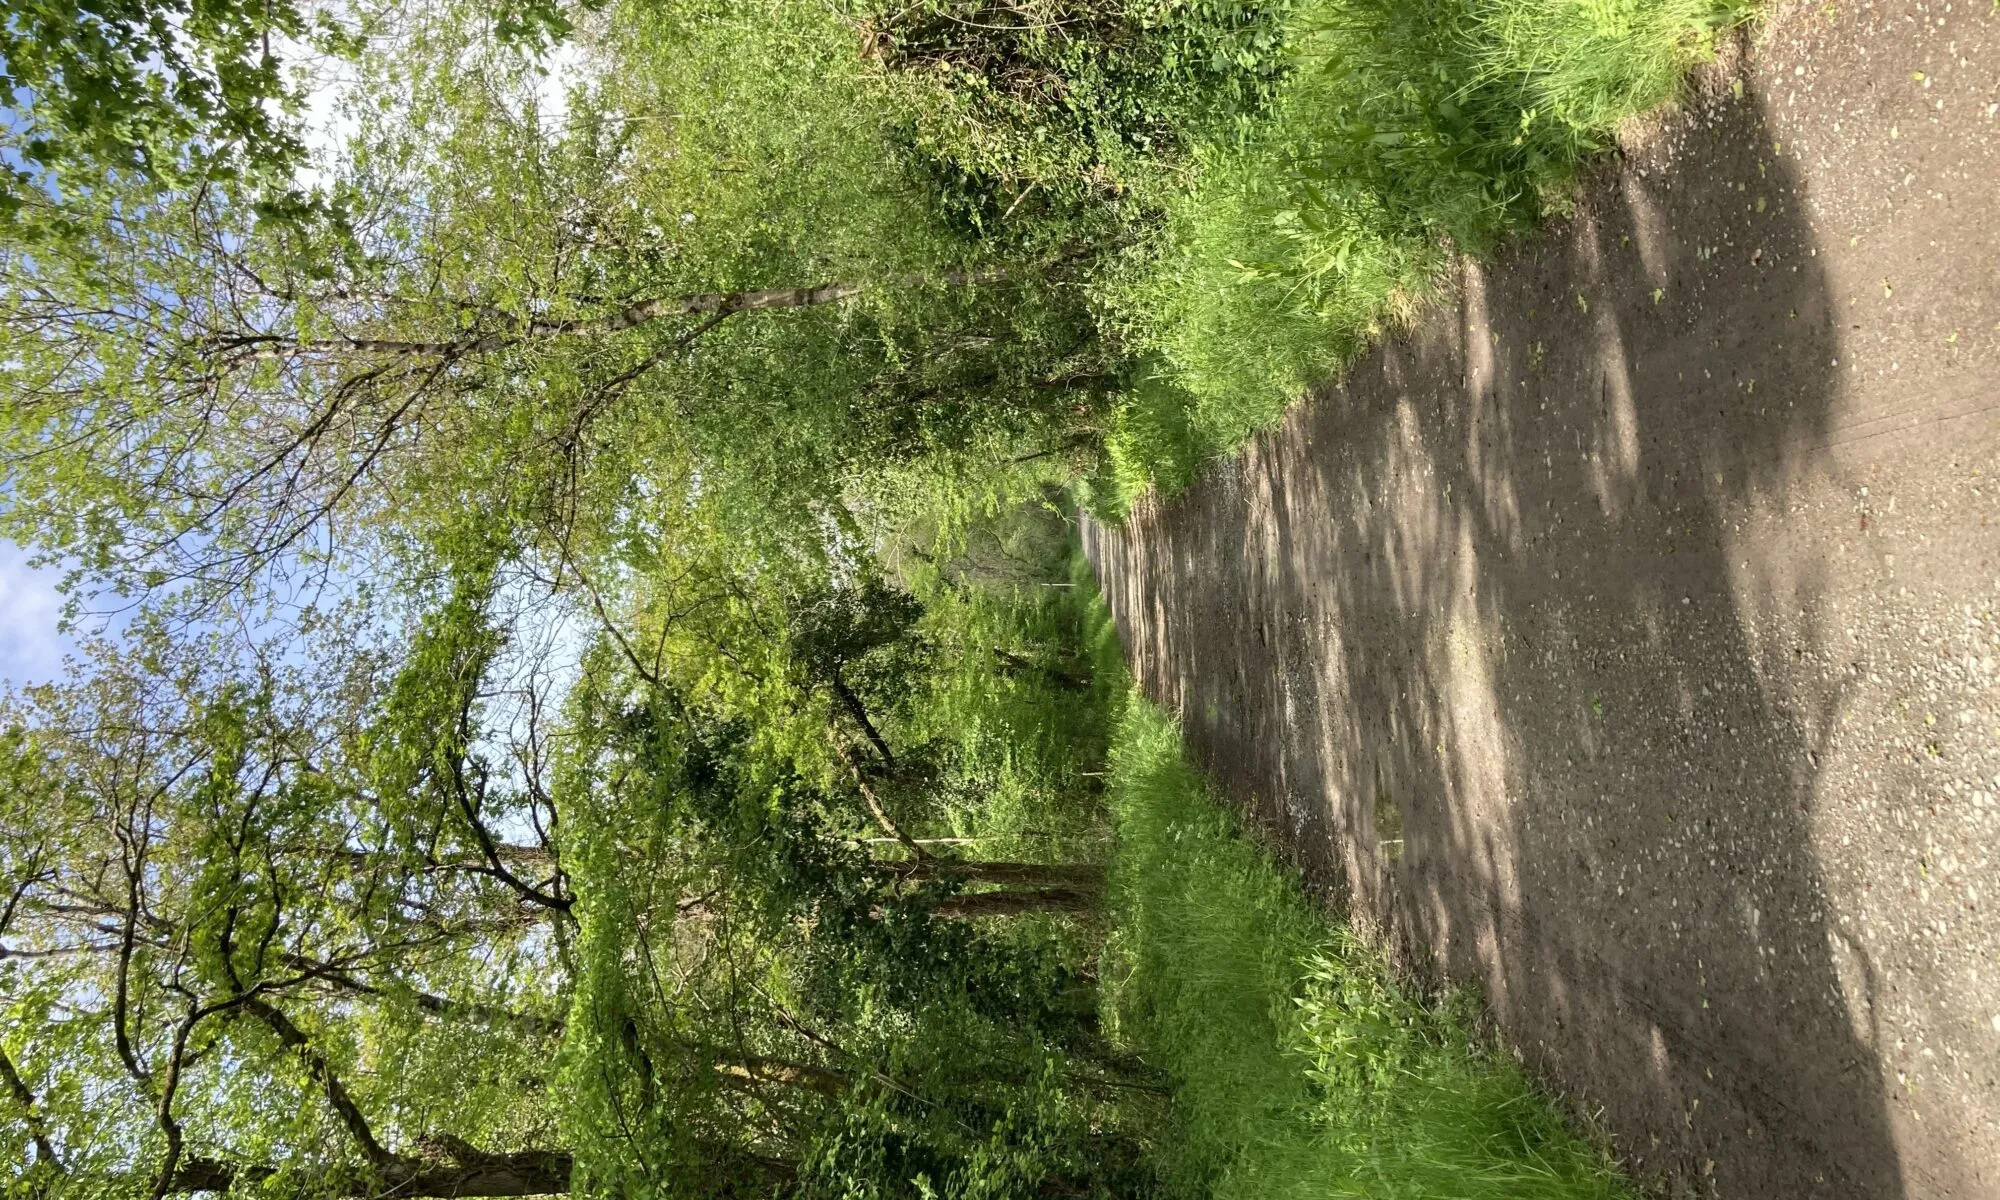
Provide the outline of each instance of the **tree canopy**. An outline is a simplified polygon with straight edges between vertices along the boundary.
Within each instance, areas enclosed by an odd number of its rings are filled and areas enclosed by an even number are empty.
[[[1043,483],[1090,443],[1126,368],[1091,316],[1088,271],[1116,243],[954,209],[862,14],[790,3],[629,2],[601,11],[416,3],[378,14],[267,8],[96,13],[110,40],[6,58],[25,89],[15,208],[61,216],[0,243],[3,531],[71,568],[76,615],[120,609],[123,630],[90,642],[71,679],[18,692],[0,715],[10,787],[0,857],[0,1113],[21,1196],[231,1193],[373,1198],[581,1193],[670,1197],[1132,1195],[1152,1186],[1136,1105],[1156,1084],[1099,1026],[1088,926],[1105,886],[1087,766],[1102,744],[1060,599],[987,586],[960,551],[968,520],[1041,520]],[[300,128],[281,54],[312,43],[353,59],[352,133],[322,181],[299,185]],[[562,33],[586,66],[557,117],[547,110],[542,46]],[[7,36],[46,41],[62,12],[24,12]],[[1044,544],[1033,586],[1057,578]]]

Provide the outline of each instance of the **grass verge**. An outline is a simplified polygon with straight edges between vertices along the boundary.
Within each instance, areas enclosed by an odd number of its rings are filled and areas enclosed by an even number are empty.
[[[1104,956],[1105,1014],[1113,1035],[1172,1082],[1170,1116],[1158,1139],[1169,1194],[1218,1200],[1280,1200],[1330,1197],[1579,1200],[1626,1198],[1633,1192],[1607,1156],[1568,1130],[1562,1117],[1513,1064],[1476,1034],[1477,1000],[1462,991],[1427,999],[1400,985],[1388,964],[1306,897],[1296,876],[1247,838],[1187,760],[1176,724],[1156,707],[1128,690],[1111,730],[1108,795],[1116,836],[1111,865],[1110,933]],[[1085,640],[1101,680],[1125,682],[1116,633],[1085,568],[1073,577],[1092,599]]]
[[[1282,41],[1290,64],[1269,106],[1228,138],[1195,145],[1181,186],[1163,198],[1164,232],[1105,287],[1109,316],[1146,361],[1107,438],[1109,462],[1087,499],[1101,514],[1116,515],[1148,487],[1177,491],[1204,462],[1276,423],[1309,386],[1339,371],[1392,325],[1414,314],[1454,252],[1484,253],[1565,202],[1579,165],[1611,144],[1617,124],[1673,98],[1687,69],[1711,56],[1718,34],[1747,17],[1752,0],[1303,0],[1284,9]]]

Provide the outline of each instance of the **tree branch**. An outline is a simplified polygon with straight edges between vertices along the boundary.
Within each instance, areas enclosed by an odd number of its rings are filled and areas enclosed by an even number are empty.
[[[307,1036],[281,1010],[255,997],[242,1001],[241,1010],[259,1019],[272,1030],[286,1047],[299,1055],[308,1072],[321,1086],[330,1104],[371,1163],[379,1170],[386,1172],[400,1165],[407,1165],[408,1160],[384,1148],[376,1138],[368,1122],[325,1057],[313,1046]]]
[[[295,954],[286,954],[282,959],[287,965],[353,993],[375,997],[407,996],[416,1006],[436,1015],[462,1017],[492,1024],[508,1024],[537,1035],[556,1036],[562,1033],[565,1024],[560,1020],[475,1002],[459,1001],[412,989],[389,989],[371,984],[338,967]]]
[[[801,1088],[829,1096],[840,1095],[850,1085],[847,1077],[838,1072],[821,1067],[782,1061],[751,1055],[736,1061],[719,1061],[714,1064],[716,1071],[726,1079],[748,1083],[772,1083]]]
[[[882,759],[885,769],[892,772],[896,769],[894,757],[885,740],[872,722],[865,707],[845,682],[837,666],[831,671],[831,684],[836,695],[863,731]]]
[[[40,1111],[36,1097],[19,1073],[4,1047],[0,1045],[0,1083],[4,1083],[9,1094],[25,1114],[25,1120],[32,1138],[38,1161],[46,1162],[58,1171],[62,1171],[62,1165],[51,1140],[48,1126]]]

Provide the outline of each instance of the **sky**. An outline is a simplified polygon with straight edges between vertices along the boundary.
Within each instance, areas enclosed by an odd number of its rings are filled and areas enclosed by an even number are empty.
[[[56,587],[61,575],[58,570],[29,567],[27,553],[12,542],[0,538],[0,678],[15,686],[49,680],[62,674],[64,655],[74,649],[74,643],[57,629],[62,601]]]
[[[290,39],[280,39],[280,54],[305,72],[306,100],[301,118],[308,160],[299,170],[300,181],[310,187],[330,183],[334,169],[359,125],[347,106],[359,77],[353,65],[310,53],[303,45]],[[546,51],[540,61],[543,73],[534,98],[545,128],[559,128],[567,115],[570,89],[582,81],[588,67],[576,41],[566,41]]]
[[[64,656],[76,649],[74,640],[58,631],[62,600],[57,588],[61,570],[29,566],[29,554],[13,542],[0,537],[0,681],[15,687],[56,678],[64,674]],[[307,143],[317,161],[304,172],[307,183],[324,182],[330,159],[336,158],[355,129],[351,118],[341,111],[341,92],[353,84],[352,72],[330,64],[313,78],[305,115]],[[583,69],[582,57],[572,43],[556,47],[543,61],[546,72],[537,97],[544,119],[558,125],[566,114],[568,89],[578,80]],[[0,105],[0,121],[8,110]]]

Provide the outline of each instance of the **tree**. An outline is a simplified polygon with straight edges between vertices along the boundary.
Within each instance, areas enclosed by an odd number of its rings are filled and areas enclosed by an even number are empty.
[[[794,1163],[802,1195],[849,1194],[859,1185],[882,1195],[957,1194],[977,1186],[1031,1193],[1074,1187],[1085,1195],[1137,1171],[1137,1156],[1099,1092],[1132,1083],[1129,1070],[1096,1034],[1091,987],[1039,942],[1019,942],[947,911],[959,888],[974,881],[1094,884],[1091,871],[1016,864],[883,863],[836,829],[846,806],[759,753],[753,731],[690,709],[672,690],[650,690],[629,701],[607,655],[577,697],[593,715],[592,786],[576,795],[592,812],[572,826],[591,829],[584,959],[600,966],[585,988],[596,1027],[624,1031],[589,1090],[604,1114],[596,1123],[632,1140],[605,1149],[604,1182],[646,1183],[658,1163],[675,1161],[676,1136],[699,1118],[687,1113],[649,1135],[645,1123],[688,1102],[687,1076],[671,1090],[661,1068],[695,1045],[728,1046],[734,1061],[796,1064],[768,1076],[751,1113],[776,1122],[755,1153]],[[678,914],[700,914],[701,939],[665,938],[667,904]],[[726,1025],[703,1028],[703,1011],[729,1015]],[[622,799],[632,789],[655,799],[650,805]]]
[[[1090,982],[1039,944],[960,918],[1074,910],[1093,904],[1102,874],[1091,865],[881,858],[850,832],[851,802],[799,776],[744,723],[639,670],[606,630],[569,689],[510,663],[522,631],[505,623],[498,548],[472,542],[390,644],[369,652],[360,628],[308,658],[160,623],[143,624],[127,649],[103,646],[85,683],[39,689],[9,711],[0,970],[20,1004],[0,1029],[7,1112],[38,1186],[163,1196],[253,1184],[331,1198],[658,1190],[696,1197],[844,1194],[859,1182],[901,1196],[922,1181],[955,1195],[1006,1166],[1029,1191],[1123,1178],[1140,1160],[1107,1101],[1133,1079],[1096,1032]]]
[[[470,508],[506,513],[514,540],[556,557],[589,541],[660,459],[691,459],[742,535],[811,548],[854,477],[887,463],[962,455],[1089,418],[1117,378],[1097,347],[1071,274],[1077,251],[996,262],[940,227],[895,159],[854,61],[839,68],[810,12],[784,5],[723,18],[690,5],[684,27],[627,33],[614,24],[592,44],[609,65],[556,128],[539,115],[535,60],[491,41],[485,10],[420,10],[360,66],[364,91],[396,102],[364,107],[354,148],[330,192],[339,223],[277,222],[241,188],[189,187],[79,200],[75,243],[0,251],[0,315],[5,318],[0,474],[9,490],[7,533],[82,563],[89,577],[129,596],[192,592],[206,599],[305,575],[316,583],[417,542]],[[761,50],[798,59],[802,72],[770,72]]]
[[[921,602],[867,573],[862,492],[900,463],[938,466],[1079,420],[1109,385],[1062,247],[999,260],[960,240],[920,203],[836,17],[801,5],[683,6],[588,38],[616,69],[576,95],[559,130],[531,102],[533,63],[490,42],[478,13],[425,9],[362,68],[377,97],[333,193],[340,222],[276,221],[247,187],[176,184],[81,196],[68,213],[90,237],[0,250],[6,529],[78,564],[80,584],[140,599],[129,640],[96,646],[80,678],[9,703],[0,966],[13,1005],[0,1020],[0,1100],[12,1152],[39,1188],[150,1196],[242,1188],[343,1198],[577,1191],[695,1197],[1128,1193],[1145,1172],[1115,1097],[1135,1079],[1097,1030],[1089,966],[1036,931],[1096,906],[1103,874],[1094,864],[939,850],[946,766],[974,786],[974,757],[923,733],[909,696],[937,694],[946,675]]]
[[[536,1091],[523,1088],[560,1025],[542,1014],[560,997],[559,941],[488,862],[437,859],[437,845],[415,852],[394,844],[356,747],[369,741],[359,714],[373,688],[347,664],[328,675],[260,658],[220,663],[225,646],[150,640],[127,654],[105,650],[101,671],[80,686],[42,689],[7,715],[8,836],[0,850],[7,899],[0,966],[16,1004],[1,1034],[14,1115],[31,1132],[36,1186],[165,1195],[275,1179],[304,1195],[524,1194],[543,1191],[567,1161],[531,1142],[552,1120]]]

